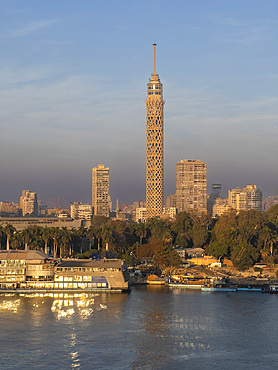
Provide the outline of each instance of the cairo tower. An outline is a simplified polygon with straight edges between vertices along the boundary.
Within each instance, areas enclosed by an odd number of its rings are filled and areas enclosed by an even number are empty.
[[[156,44],[153,44],[154,48],[154,72],[151,77],[147,86],[146,115],[146,213],[147,218],[149,218],[161,215],[163,210],[163,179],[164,175],[163,164],[163,110],[164,106],[163,93],[163,86],[156,71]]]

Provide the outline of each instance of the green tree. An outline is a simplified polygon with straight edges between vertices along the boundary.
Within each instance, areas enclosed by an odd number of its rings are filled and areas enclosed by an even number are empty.
[[[57,227],[51,227],[49,231],[50,231],[50,235],[53,241],[53,257],[56,258],[57,258],[58,252],[58,245],[60,234],[60,229]]]
[[[20,233],[15,233],[17,234],[12,235],[10,239],[10,247],[13,249],[19,250],[22,249],[22,242]]]
[[[108,217],[95,215],[91,220],[91,225],[96,228],[100,228],[106,224],[109,223],[110,219]]]
[[[176,220],[172,223],[171,228],[172,231],[174,236],[174,241],[175,245],[177,245],[181,248],[188,248],[193,247],[192,237],[191,234],[192,234],[193,220],[191,216],[188,212],[181,212],[176,215]]]
[[[44,242],[44,253],[47,254],[48,254],[48,243],[51,237],[51,232],[49,228],[44,228],[42,234],[42,238]]]
[[[85,248],[87,240],[87,231],[84,227],[80,227],[80,228],[76,230],[75,235],[77,235],[79,238],[80,253],[82,254]]]
[[[238,235],[238,229],[236,211],[230,211],[220,216],[214,227],[212,235],[212,241],[217,241],[223,245],[227,245],[229,247],[227,248],[232,248],[233,245]]]
[[[213,220],[211,216],[207,214],[201,214],[201,215],[194,218],[193,222],[193,226],[191,232],[194,248],[202,248],[206,246],[209,243],[211,234],[210,231],[212,229],[213,225]]]
[[[61,230],[60,231],[59,241],[60,251],[60,258],[68,257],[70,253],[71,238],[71,234],[69,230],[65,229]]]
[[[167,267],[179,267],[181,263],[180,257],[179,257],[178,253],[174,250],[172,246],[167,243],[163,243],[159,249],[154,256],[154,267],[156,267],[160,269],[163,269]]]
[[[176,217],[175,221],[172,223],[171,228],[176,234],[183,233],[188,233],[191,231],[193,224],[193,220],[190,213],[189,213],[185,211],[177,214]]]
[[[7,241],[7,245],[6,249],[9,250],[10,248],[10,244],[9,244],[11,236],[16,232],[16,230],[11,224],[7,224],[5,228],[4,229],[4,233],[5,231]]]
[[[151,240],[159,239],[163,239],[165,236],[166,231],[168,237],[168,228],[164,220],[157,218],[151,218],[147,220],[146,224],[147,234]]]
[[[241,270],[244,270],[252,266],[259,260],[259,256],[260,256],[259,252],[254,246],[249,243],[248,244],[246,241],[242,241],[235,245],[231,253],[231,259],[233,263],[233,265]]]
[[[215,242],[210,243],[205,249],[206,254],[211,255],[218,259],[221,257],[228,257],[229,255],[229,249],[227,245],[227,244],[224,243],[224,244],[218,241],[213,241]]]
[[[29,245],[32,241],[33,240],[32,235],[32,233],[30,229],[28,228],[26,229],[24,229],[21,233],[21,239],[24,245],[26,251],[27,250],[29,249]]]
[[[278,227],[278,204],[277,204],[273,206],[268,210],[267,215],[268,220],[275,225],[277,231]]]
[[[5,235],[5,232],[2,226],[0,224],[0,251],[2,249],[2,245],[3,239]]]
[[[106,250],[107,252],[109,249],[109,243],[110,245],[113,241],[113,234],[111,226],[110,226],[106,224],[102,227],[102,231],[101,236],[104,241]]]
[[[161,239],[155,239],[149,243],[138,247],[136,251],[136,256],[138,260],[146,259],[148,260],[152,259],[154,263],[154,266],[162,269],[166,267],[178,267],[180,264],[180,258],[177,252],[173,248],[170,243],[165,240]]]
[[[138,237],[140,245],[142,245],[143,241],[143,240],[146,236],[146,227],[144,223],[135,223],[134,225],[134,229],[136,237]]]
[[[96,234],[97,234],[96,232],[96,228],[95,227],[91,225],[87,231],[87,237],[89,238],[90,242],[90,247],[94,247],[95,243]]]
[[[101,250],[101,242],[102,232],[102,228],[98,227],[96,228],[95,229],[95,233],[98,243],[98,250]]]

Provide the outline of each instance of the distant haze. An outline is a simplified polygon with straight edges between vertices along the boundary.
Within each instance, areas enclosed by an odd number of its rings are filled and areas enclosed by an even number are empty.
[[[157,43],[157,71],[164,86],[165,110],[164,162],[165,166],[165,196],[175,192],[175,164],[182,159],[200,159],[208,163],[208,193],[212,183],[222,183],[222,196],[226,196],[228,189],[253,183],[263,190],[263,197],[276,194],[278,189],[278,73],[277,24],[278,2],[252,0],[225,2],[219,0],[191,2],[173,1],[93,1],[71,2],[65,0],[41,2],[15,0],[11,2],[0,1],[2,14],[0,34],[1,51],[0,70],[1,133],[0,160],[1,175],[0,200],[18,201],[23,188],[37,192],[38,198],[47,203],[61,197],[68,201],[91,202],[91,169],[99,164],[110,167],[110,190],[114,207],[117,195],[121,203],[145,199],[145,109],[146,86],[153,69],[153,41]]]

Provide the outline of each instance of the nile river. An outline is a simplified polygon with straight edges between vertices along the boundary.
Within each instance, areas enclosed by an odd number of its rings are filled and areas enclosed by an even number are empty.
[[[131,294],[92,294],[41,296],[36,294],[24,295],[0,295],[0,340],[1,346],[0,369],[69,369],[73,368],[90,369],[248,369],[275,369],[278,365],[278,295],[247,292],[227,293],[213,293],[144,286],[146,287],[133,288]]]

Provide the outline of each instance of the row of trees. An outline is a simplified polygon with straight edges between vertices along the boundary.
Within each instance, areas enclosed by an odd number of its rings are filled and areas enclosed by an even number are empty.
[[[223,215],[217,220],[205,214],[200,215],[184,212],[178,214],[174,222],[154,218],[150,219],[144,224],[116,221],[100,216],[93,217],[90,229],[81,228],[74,230],[33,226],[21,231],[17,231],[10,225],[0,229],[0,237],[1,249],[38,249],[46,252],[50,251],[54,257],[64,257],[80,255],[86,250],[112,251],[116,257],[125,258],[130,265],[136,260],[151,259],[158,266],[162,267],[179,265],[180,261],[178,256],[173,247],[186,248],[204,248],[206,252],[218,258],[223,257],[230,258],[236,267],[243,269],[250,266],[259,261],[270,263],[278,262],[278,204],[266,213],[262,213],[254,210],[238,212],[232,211]]]

